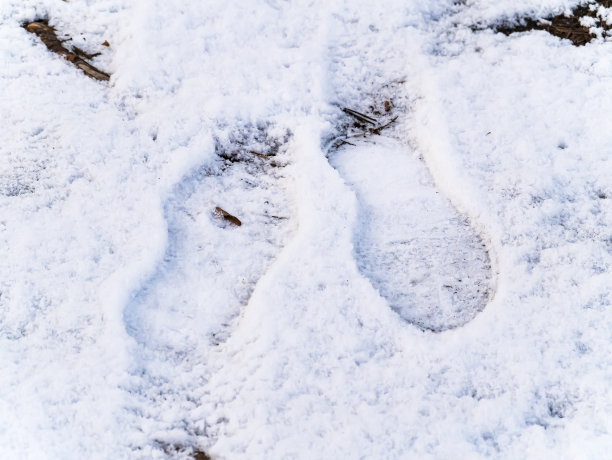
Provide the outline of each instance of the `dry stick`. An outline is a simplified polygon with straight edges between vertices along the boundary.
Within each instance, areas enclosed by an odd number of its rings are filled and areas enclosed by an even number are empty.
[[[71,52],[62,46],[62,42],[58,39],[54,28],[40,21],[35,21],[25,25],[26,31],[36,34],[47,47],[51,51],[62,56],[79,68],[88,76],[97,80],[104,81],[108,81],[111,77],[85,61],[76,53]]]
[[[92,59],[100,55],[102,54],[99,52],[91,54],[85,52],[85,51],[78,47],[73,45],[73,47],[72,45],[73,51],[76,55],[85,59]]]
[[[376,126],[377,120],[364,114],[348,108],[343,108],[342,111],[351,116],[352,116],[365,123],[368,123]]]
[[[396,116],[387,123],[384,125],[378,127],[371,130],[372,132],[373,133],[378,135],[384,129],[388,127],[395,122],[398,118],[398,116]]]
[[[251,150],[250,150],[247,152],[259,158],[265,159],[269,159],[272,158],[272,155],[268,155],[262,154],[258,152]]]

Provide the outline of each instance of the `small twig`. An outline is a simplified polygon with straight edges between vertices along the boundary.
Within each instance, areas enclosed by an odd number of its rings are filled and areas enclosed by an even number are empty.
[[[384,125],[380,126],[377,128],[371,129],[371,132],[378,135],[384,129],[388,127],[395,122],[398,118],[397,116],[396,116],[387,123]]]
[[[376,125],[377,124],[377,120],[364,114],[348,108],[343,108],[342,111],[347,114],[365,123],[370,123],[368,124]]]
[[[272,155],[268,155],[262,154],[252,150],[250,150],[247,152],[259,158],[265,159],[269,159],[273,156]]]
[[[72,46],[74,52],[77,56],[82,57],[86,59],[92,59],[98,56],[102,54],[99,52],[91,54],[87,53],[78,47],[76,46]]]

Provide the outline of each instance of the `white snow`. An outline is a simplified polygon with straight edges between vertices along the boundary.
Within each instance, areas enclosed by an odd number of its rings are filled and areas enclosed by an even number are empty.
[[[609,41],[599,39],[581,48],[537,30],[508,36],[486,30],[486,25],[523,16],[544,17],[570,10],[578,1],[548,0],[439,2],[276,0],[186,2],[107,0],[5,0],[0,6],[0,346],[0,457],[42,459],[190,458],[200,449],[214,458],[508,458],[606,458],[612,446],[612,350],[610,343],[612,292],[612,178],[609,87],[612,77]],[[112,75],[109,83],[94,81],[50,51],[21,24],[42,17],[86,52],[102,52],[92,63]],[[379,135],[365,135],[341,109],[347,107],[392,124]],[[241,220],[238,228],[214,215],[217,205]]]
[[[480,312],[491,298],[494,290],[489,257],[483,244],[452,206],[434,187],[424,164],[409,150],[396,142],[384,138],[353,147],[346,147],[332,157],[332,163],[355,190],[361,206],[355,239],[355,257],[362,272],[388,301],[390,306],[405,320],[421,327],[437,331],[464,325]]]

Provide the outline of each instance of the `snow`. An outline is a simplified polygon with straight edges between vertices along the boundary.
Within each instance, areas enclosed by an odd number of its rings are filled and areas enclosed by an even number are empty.
[[[540,30],[508,36],[471,28],[524,15],[547,16],[569,10],[577,1],[548,0],[440,2],[296,1],[208,2],[7,0],[0,5],[0,120],[0,364],[0,451],[5,458],[189,458],[199,449],[216,458],[605,458],[612,445],[611,403],[612,201],[608,89],[612,76],[609,42],[599,39],[579,49]],[[108,84],[94,81],[46,49],[21,23],[43,17],[86,52],[102,52],[92,63],[113,76]],[[347,107],[393,123],[379,135],[365,135],[341,109]],[[217,206],[241,219],[236,228],[214,215]]]
[[[355,239],[355,257],[362,272],[398,312],[403,319],[424,328],[438,331],[464,325],[483,309],[493,292],[488,254],[482,243],[448,201],[435,190],[425,166],[414,154],[392,140],[383,139],[375,143],[366,143],[353,148],[346,148],[332,157],[332,163],[356,190],[359,201],[363,204]]]

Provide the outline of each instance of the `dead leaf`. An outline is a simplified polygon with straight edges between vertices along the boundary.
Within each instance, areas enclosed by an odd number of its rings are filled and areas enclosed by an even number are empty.
[[[241,226],[241,221],[236,217],[219,207],[216,207],[214,212],[216,216],[228,222],[233,225],[237,226]]]

